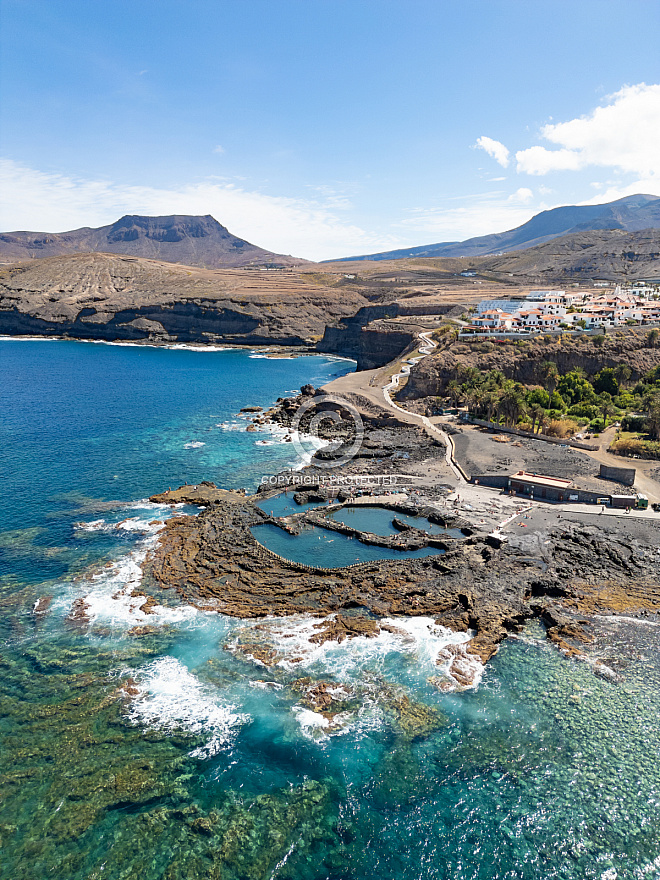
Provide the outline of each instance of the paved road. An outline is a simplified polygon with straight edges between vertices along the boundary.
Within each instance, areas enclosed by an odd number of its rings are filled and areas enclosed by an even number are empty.
[[[600,437],[600,450],[585,453],[600,463],[616,467],[628,467],[636,469],[635,488],[640,492],[646,495],[651,503],[660,502],[660,483],[651,477],[647,471],[660,467],[660,462],[652,462],[627,458],[610,454],[606,451],[614,438],[616,429],[609,427]]]
[[[422,427],[432,436],[439,439],[446,448],[446,461],[458,483],[462,484],[466,482],[465,476],[453,458],[453,443],[448,435],[438,425],[433,425],[427,417],[413,413],[401,407],[391,399],[390,393],[399,386],[400,379],[408,374],[412,365],[430,353],[438,346],[430,337],[429,331],[418,333],[422,343],[419,348],[420,355],[407,360],[399,371],[393,374],[386,385],[370,385],[371,380],[382,371],[378,370],[363,371],[345,375],[327,384],[323,388],[327,393],[339,396],[350,394],[358,394],[380,407],[395,410],[399,420],[405,423]]]
[[[347,374],[323,386],[325,391],[339,396],[349,394],[360,395],[379,407],[395,410],[400,421],[409,424],[424,427],[429,435],[439,438],[446,448],[446,461],[460,486],[466,484],[466,476],[454,459],[453,440],[438,424],[433,424],[427,417],[413,413],[396,404],[391,398],[391,392],[399,387],[400,379],[408,375],[412,365],[433,351],[438,346],[430,337],[430,330],[418,333],[421,343],[418,356],[407,359],[399,371],[391,375],[389,382],[383,386],[380,382],[369,384],[382,372],[382,368],[373,370]],[[660,467],[660,463],[631,460],[610,454],[606,450],[613,438],[614,429],[610,428],[601,435],[601,449],[592,452],[584,451],[598,462],[617,467],[636,467],[635,489],[648,497],[650,503],[660,502],[660,482],[652,478],[648,472],[655,467]],[[590,506],[581,505],[564,505],[564,509],[579,508],[584,513]],[[614,515],[621,515],[615,511],[610,511]],[[654,516],[658,515],[650,511],[649,515]]]

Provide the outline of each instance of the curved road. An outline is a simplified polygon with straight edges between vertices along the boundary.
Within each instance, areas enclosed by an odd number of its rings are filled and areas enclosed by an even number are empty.
[[[464,484],[469,481],[454,457],[454,446],[452,438],[436,425],[432,424],[428,418],[409,411],[400,406],[391,399],[391,392],[399,387],[401,378],[409,375],[411,367],[433,351],[438,345],[430,337],[430,331],[422,331],[417,335],[423,344],[419,346],[419,355],[406,361],[398,372],[391,375],[389,382],[384,386],[372,386],[369,382],[380,373],[380,369],[350,373],[323,386],[326,392],[339,395],[352,393],[360,395],[377,405],[385,404],[388,409],[395,410],[400,421],[406,423],[424,427],[427,433],[440,439],[446,450],[446,461],[459,483]],[[642,462],[630,461],[609,453],[601,447],[598,451],[584,452],[599,462],[616,467],[635,466],[636,470],[635,488],[647,496],[651,503],[660,502],[660,483],[645,472],[656,466],[656,462]],[[604,445],[609,445],[610,438],[604,438]]]
[[[424,343],[419,346],[419,355],[406,361],[398,372],[392,375],[389,382],[383,387],[370,386],[370,382],[381,370],[374,370],[351,373],[334,380],[322,388],[328,393],[337,395],[346,394],[359,394],[380,407],[384,402],[387,408],[396,410],[399,420],[405,423],[424,427],[427,433],[440,439],[446,450],[446,461],[459,483],[467,483],[467,478],[453,458],[454,446],[451,437],[438,427],[432,424],[428,418],[409,411],[401,407],[392,400],[390,392],[399,387],[400,379],[408,375],[412,367],[435,349],[438,345],[430,337],[430,331],[422,331],[417,336]]]

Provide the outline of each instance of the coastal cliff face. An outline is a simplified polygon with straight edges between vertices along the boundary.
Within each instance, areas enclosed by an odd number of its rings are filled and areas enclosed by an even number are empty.
[[[323,338],[318,345],[318,351],[346,355],[357,359],[357,370],[367,370],[383,366],[396,358],[408,348],[417,344],[417,338],[420,328],[414,321],[414,316],[445,315],[461,309],[450,303],[445,304],[411,303],[404,300],[366,306],[362,308],[354,315],[343,320],[339,324],[326,327]],[[411,318],[410,324],[402,319]]]
[[[208,270],[116,255],[90,253],[32,261],[0,270],[0,333],[69,336],[80,339],[121,340],[161,342],[230,342],[248,344],[316,345],[327,325],[353,315],[367,301],[350,287],[337,290],[293,272],[264,272],[256,270]]]
[[[458,377],[467,367],[474,367],[481,371],[499,370],[507,377],[525,384],[542,384],[541,366],[544,361],[553,361],[561,374],[580,367],[590,377],[604,367],[613,367],[623,362],[631,367],[633,382],[660,363],[660,347],[647,340],[648,328],[631,328],[610,333],[601,340],[591,336],[563,338],[559,336],[516,341],[451,342],[425,358],[411,369],[409,380],[397,395],[400,400],[412,400],[437,395],[445,389],[449,381]]]

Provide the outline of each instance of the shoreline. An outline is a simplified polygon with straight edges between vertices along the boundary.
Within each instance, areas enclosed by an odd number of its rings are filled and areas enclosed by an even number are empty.
[[[151,497],[162,504],[183,500],[207,504],[199,516],[169,521],[146,568],[158,587],[175,588],[183,600],[197,604],[210,600],[218,612],[237,617],[303,613],[336,614],[380,619],[391,615],[432,616],[437,623],[457,632],[474,632],[466,650],[486,663],[506,637],[520,632],[528,621],[538,619],[545,624],[550,641],[568,656],[587,660],[584,648],[591,640],[589,615],[614,613],[655,619],[660,612],[660,558],[657,553],[658,525],[652,518],[624,518],[608,516],[592,522],[592,512],[502,496],[495,490],[459,482],[447,460],[447,450],[415,414],[405,420],[377,400],[378,388],[366,399],[354,393],[345,394],[365,422],[364,458],[355,459],[331,471],[335,480],[356,481],[365,470],[373,477],[407,480],[409,512],[459,517],[471,530],[462,541],[445,543],[443,556],[388,560],[329,569],[284,558],[261,547],[249,529],[263,520],[286,530],[324,523],[302,507],[285,522],[264,515],[254,503],[273,494],[272,485],[250,497],[206,497],[206,502],[190,491],[193,486]],[[282,425],[290,425],[316,391],[287,399],[263,415]],[[322,450],[299,474],[299,479],[323,481],[330,473],[319,465],[333,455]],[[348,377],[368,383],[368,374],[348,374],[321,390],[340,384]],[[292,495],[314,493],[314,486],[290,486]],[[349,507],[355,493],[339,490],[338,501]],[[378,504],[396,512],[396,499],[378,498]],[[364,543],[373,543],[373,535],[352,535]]]
[[[278,346],[274,344],[255,345],[232,343],[221,344],[217,343],[174,343],[149,341],[85,339],[76,337],[52,335],[45,336],[39,335],[0,335],[0,342],[59,341],[122,347],[152,348],[170,350],[181,350],[201,352],[244,351],[262,355],[271,359],[279,359],[309,356],[323,357],[329,360],[344,361],[356,363],[355,358],[345,355],[339,355],[332,353],[326,353],[302,346]]]

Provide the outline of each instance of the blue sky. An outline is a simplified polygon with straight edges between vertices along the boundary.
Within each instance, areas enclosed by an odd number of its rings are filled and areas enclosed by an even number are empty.
[[[0,229],[54,231],[109,223],[126,213],[211,213],[234,233],[276,251],[319,259],[462,238],[512,228],[546,207],[606,200],[634,192],[660,192],[660,66],[656,49],[660,27],[660,5],[653,0],[463,0],[456,2],[421,0],[175,0],[0,0],[2,45],[0,146],[2,181]]]

